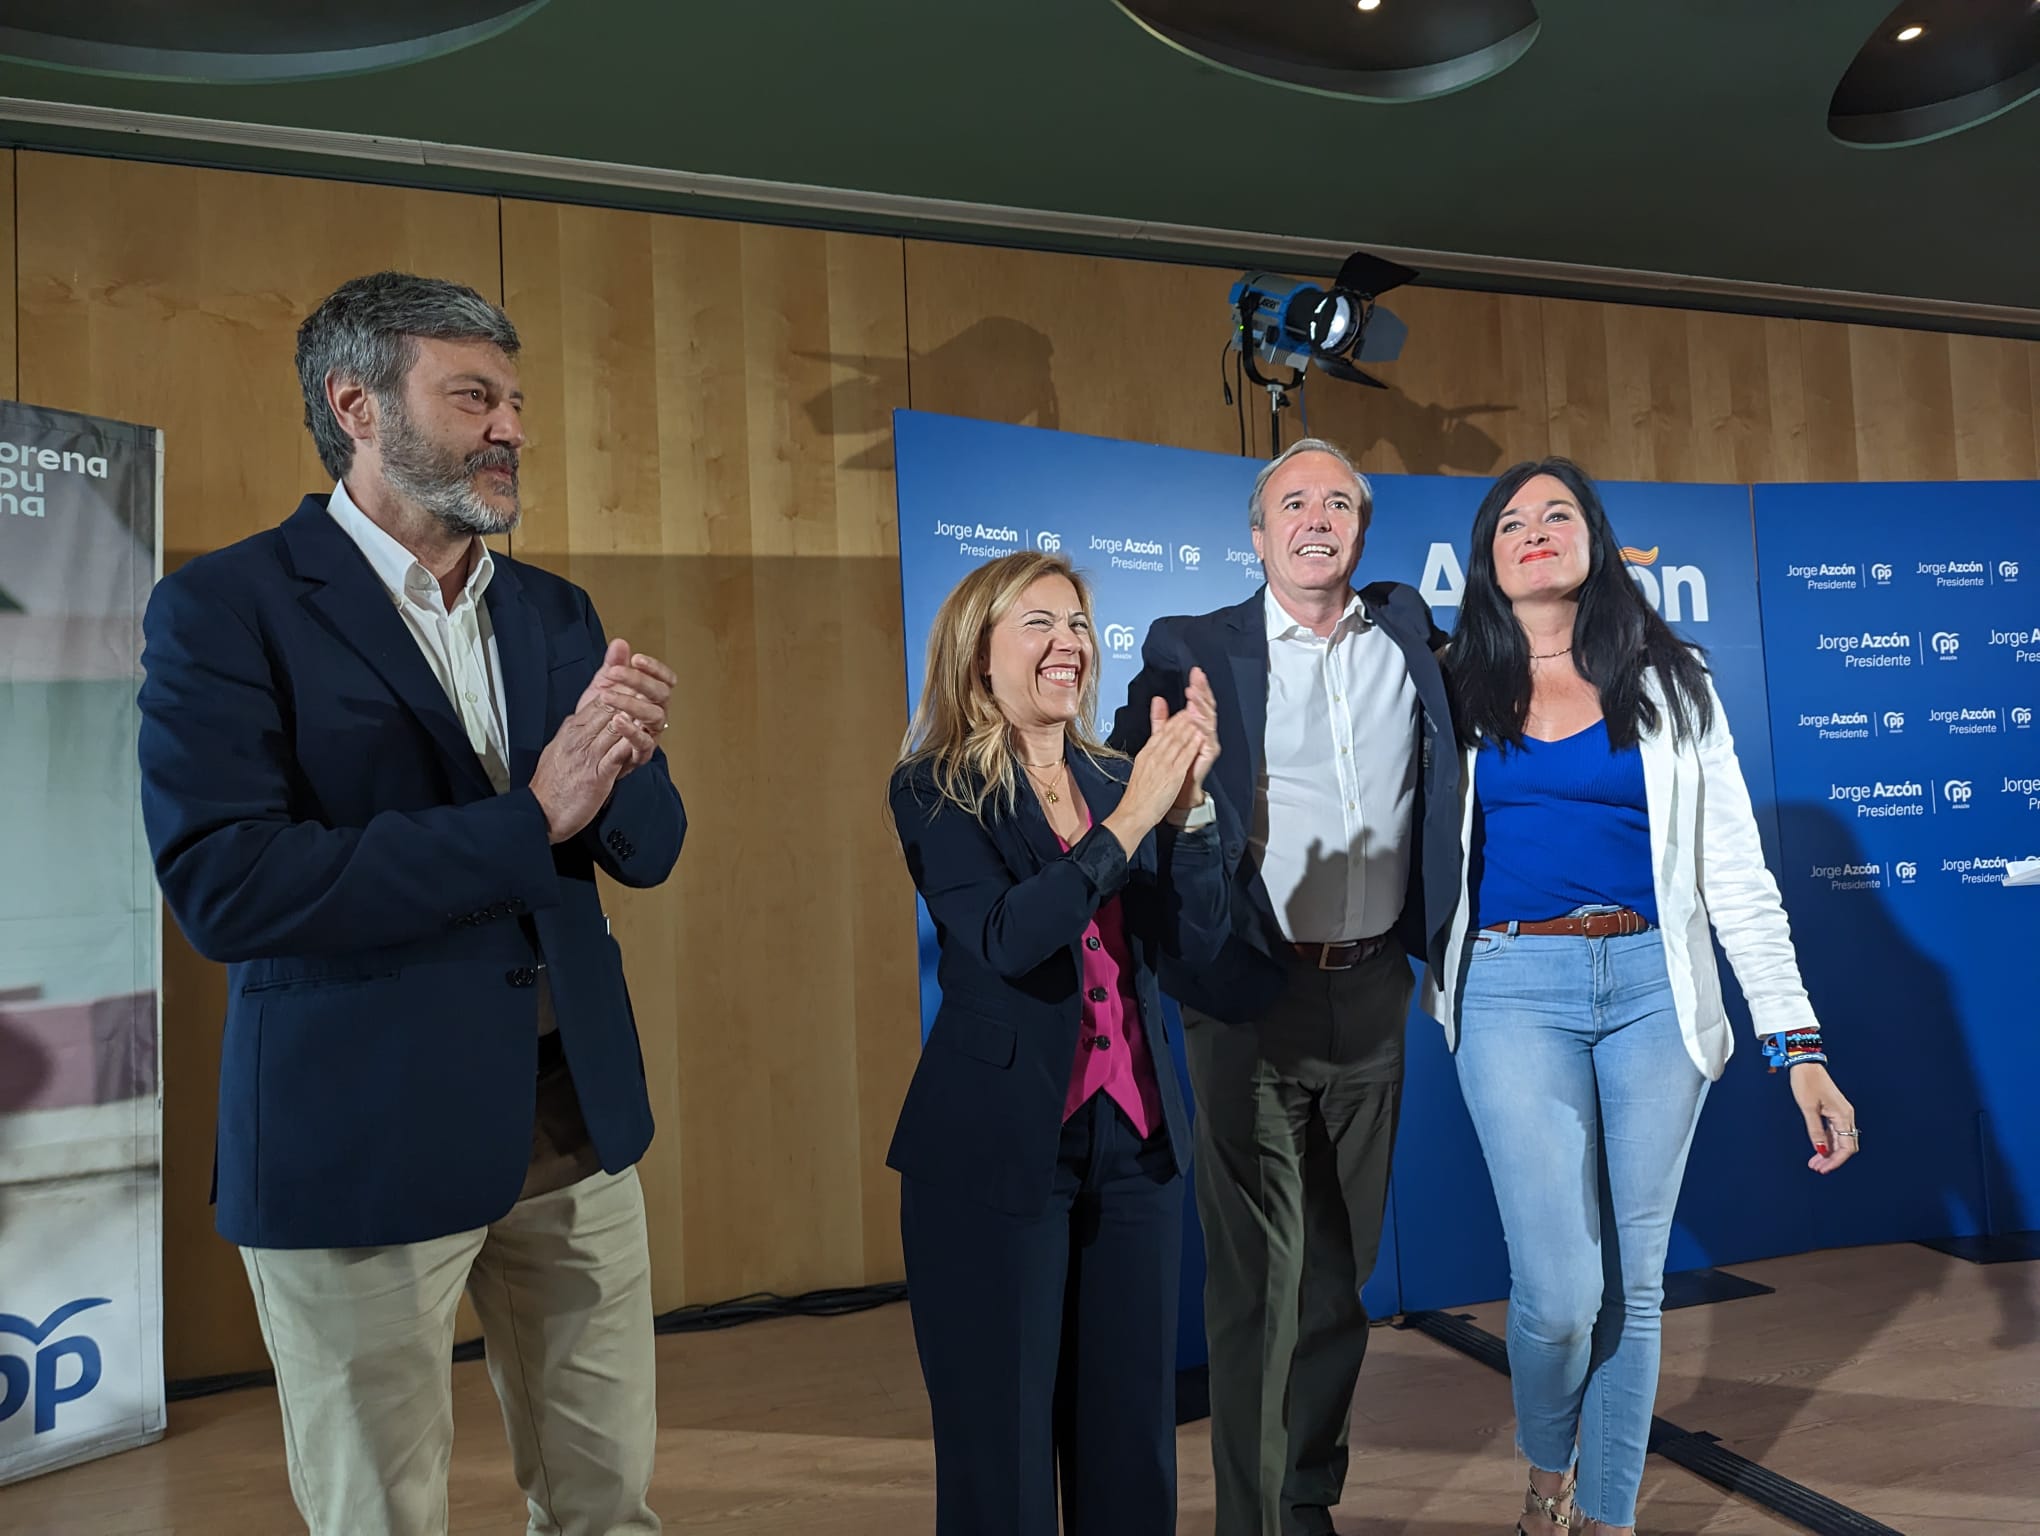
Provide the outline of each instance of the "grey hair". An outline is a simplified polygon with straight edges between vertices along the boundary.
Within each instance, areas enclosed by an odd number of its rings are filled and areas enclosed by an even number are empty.
[[[1283,465],[1299,455],[1308,452],[1322,453],[1333,457],[1356,481],[1358,489],[1358,515],[1364,525],[1371,516],[1373,498],[1370,482],[1357,469],[1349,457],[1341,448],[1326,440],[1306,437],[1287,447],[1260,470],[1254,482],[1249,499],[1250,528],[1258,529],[1264,527],[1265,515],[1262,499],[1266,484]]]
[[[305,406],[305,420],[326,472],[339,481],[351,467],[355,446],[327,402],[326,381],[334,375],[360,383],[382,401],[396,396],[416,359],[418,339],[488,342],[513,357],[521,347],[515,327],[502,309],[469,287],[440,279],[386,271],[350,280],[326,298],[299,328],[295,360]]]

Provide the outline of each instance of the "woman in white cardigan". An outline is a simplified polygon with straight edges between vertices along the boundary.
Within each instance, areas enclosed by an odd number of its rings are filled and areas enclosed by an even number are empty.
[[[1466,588],[1446,662],[1466,760],[1465,885],[1442,970],[1428,977],[1426,1005],[1443,1023],[1502,1214],[1512,1268],[1507,1340],[1521,1448],[1532,1468],[1520,1533],[1631,1532],[1658,1376],[1663,1263],[1688,1151],[1704,1095],[1733,1049],[1709,936],[1710,921],[1735,970],[1769,1059],[1785,1069],[1821,1175],[1837,1169],[1857,1148],[1854,1113],[1831,1079],[1720,701],[1695,650],[1676,638],[1631,581],[1591,480],[1566,459],[1514,467],[1490,489],[1475,518]]]

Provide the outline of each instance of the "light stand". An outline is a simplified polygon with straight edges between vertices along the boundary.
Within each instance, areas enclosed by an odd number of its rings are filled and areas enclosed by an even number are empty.
[[[1270,458],[1281,452],[1280,411],[1291,404],[1285,386],[1278,382],[1268,381],[1265,385],[1269,396],[1270,408]]]
[[[1302,390],[1307,380],[1303,369],[1290,369],[1288,380],[1272,378],[1261,372],[1256,359],[1257,340],[1253,329],[1257,300],[1252,291],[1242,293],[1238,308],[1238,323],[1241,359],[1246,377],[1267,391],[1269,399],[1270,441],[1269,457],[1281,453],[1280,412],[1290,404],[1289,390]]]

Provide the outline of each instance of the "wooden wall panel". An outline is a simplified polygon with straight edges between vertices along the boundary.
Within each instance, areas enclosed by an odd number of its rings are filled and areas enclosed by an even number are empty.
[[[503,208],[507,306],[527,335],[528,515],[514,553],[562,572],[591,591],[609,631],[668,659],[683,677],[666,750],[691,815],[688,840],[674,880],[615,909],[661,1129],[645,1164],[658,1306],[899,1277],[896,1184],[882,1157],[919,1041],[912,894],[883,810],[882,787],[905,723],[889,411],[906,403],[906,339],[899,241],[509,201]]]
[[[305,429],[293,362],[296,327],[309,309],[342,280],[387,266],[405,266],[463,280],[494,296],[500,283],[494,201],[396,189],[22,152],[17,163],[21,397],[37,403],[150,424],[165,429],[166,566],[282,520],[304,492],[328,489]],[[166,922],[163,1043],[166,1367],[171,1378],[263,1367],[266,1363],[238,1256],[213,1230],[209,1197],[225,973],[195,956]]]
[[[2032,432],[2036,462],[2040,462],[2040,343],[2028,342],[2025,347],[2027,353],[2032,414]]]
[[[1846,328],[1854,404],[1853,422],[1857,446],[1857,478],[1865,481],[1957,479],[1956,430],[1949,337],[1941,334],[1852,325]]]
[[[1600,305],[1554,300],[1544,302],[1546,383],[1552,451],[1573,458],[1599,479],[1651,478],[1656,471],[1678,479],[1691,478],[1690,383],[1682,319],[1676,312],[1639,308],[1615,314]]]
[[[1968,336],[1948,336],[1956,473],[1962,479],[2030,479],[2040,474],[2040,434],[2035,431],[2039,401],[2034,384],[2036,365],[2040,365],[2040,344],[2021,340]]]
[[[0,397],[17,398],[17,363],[16,304],[7,301],[17,293],[17,235],[15,214],[16,152],[11,150],[0,151]]]
[[[1850,345],[1850,328],[1845,325],[1801,322],[1799,326],[1802,382],[1807,424],[1806,479],[1814,481],[1851,481],[1859,478],[1855,388]]]
[[[2040,342],[1837,324],[1798,322],[1806,398],[1808,451],[1807,478],[1819,480],[1928,480],[2030,478],[2040,471]]]
[[[1797,322],[1763,317],[1691,313],[1683,316],[1690,348],[1692,425],[1696,438],[1692,466],[1697,481],[1738,483],[1805,479],[1806,420]]]
[[[1742,482],[1804,478],[1806,462],[1806,401],[1796,322],[1643,306],[1545,299],[1542,303],[1551,452],[1572,456],[1598,478],[1698,482]]]

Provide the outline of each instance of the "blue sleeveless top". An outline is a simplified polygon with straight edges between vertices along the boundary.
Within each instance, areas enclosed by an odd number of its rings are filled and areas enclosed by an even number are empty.
[[[1476,801],[1469,866],[1469,891],[1478,926],[1560,917],[1583,905],[1627,906],[1657,924],[1645,779],[1639,748],[1612,749],[1604,720],[1569,737],[1551,743],[1525,738],[1521,747],[1482,746],[1475,775]]]

